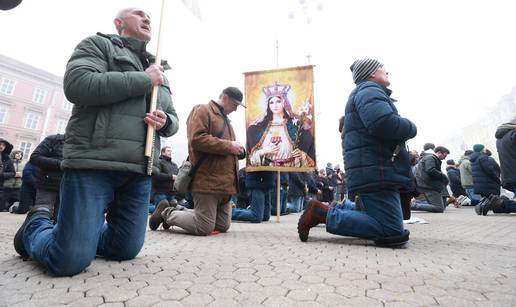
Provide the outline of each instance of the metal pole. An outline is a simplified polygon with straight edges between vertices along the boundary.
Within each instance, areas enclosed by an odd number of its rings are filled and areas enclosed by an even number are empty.
[[[276,43],[276,67],[279,68],[279,41],[277,38]]]
[[[277,174],[277,183],[276,207],[276,222],[279,223],[280,221],[281,203],[281,197],[280,176],[280,172],[278,169]]]

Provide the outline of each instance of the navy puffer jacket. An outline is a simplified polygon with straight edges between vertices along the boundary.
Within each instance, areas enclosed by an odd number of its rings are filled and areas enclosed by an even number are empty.
[[[472,166],[472,171],[474,190],[475,193],[486,197],[492,194],[496,195],[500,195],[500,189],[501,185],[500,176],[500,168],[496,161],[492,158],[484,154],[476,152],[471,155],[470,159]]]
[[[359,83],[349,96],[345,111],[344,130],[342,134],[345,165],[349,193],[353,193],[406,189],[410,186],[410,171],[409,156],[405,146],[405,141],[416,136],[417,132],[416,126],[409,120],[400,116],[390,97],[391,91],[376,82],[370,81],[364,81]]]
[[[516,188],[516,124],[512,123],[508,123],[500,126],[497,130],[495,136],[497,139],[496,144],[500,162],[501,172],[502,186],[510,191],[514,191]]]

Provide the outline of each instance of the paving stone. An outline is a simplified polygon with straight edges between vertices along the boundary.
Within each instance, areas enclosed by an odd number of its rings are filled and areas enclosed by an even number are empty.
[[[141,295],[136,297],[125,302],[125,306],[128,307],[140,307],[140,306],[144,307],[148,306],[152,306],[157,303],[159,303],[161,299],[158,295]]]
[[[464,306],[464,307],[468,306],[472,306],[474,305],[474,301],[473,300],[469,300],[452,296],[441,296],[435,298],[438,302],[440,305],[449,306],[455,306],[460,307]]]
[[[309,284],[313,284],[320,283],[324,281],[324,278],[319,276],[309,275],[304,275],[298,280],[300,281]]]
[[[207,294],[193,294],[186,297],[181,300],[181,303],[186,306],[190,306],[194,307],[201,306],[205,306],[213,302],[214,298]]]
[[[211,285],[215,287],[222,288],[232,288],[236,287],[239,283],[235,280],[231,279],[222,279],[218,280],[215,280]]]
[[[385,282],[381,283],[381,288],[389,291],[396,292],[413,292],[412,286],[401,283],[398,283],[397,280],[394,280],[390,282]]]
[[[230,288],[216,288],[218,289],[214,289],[214,291],[210,292],[210,295],[214,297],[216,300],[223,299],[231,299],[239,295],[239,292],[234,289]]]
[[[314,228],[309,241],[305,244],[299,241],[296,229],[299,214],[286,215],[279,223],[268,222],[260,224],[234,223],[229,232],[218,236],[196,237],[168,231],[147,231],[144,247],[136,259],[120,262],[97,258],[82,273],[72,277],[53,277],[34,261],[23,261],[12,251],[12,239],[17,228],[24,221],[22,216],[0,213],[0,306],[208,306],[475,306],[516,306],[516,264],[516,226],[513,215],[492,215],[480,219],[471,208],[449,208],[445,214],[423,214],[430,224],[422,225],[406,225],[411,232],[411,240],[407,249],[387,249],[374,247],[370,241],[336,236],[326,233],[323,225]]]
[[[316,301],[324,306],[330,306],[328,307],[336,306],[334,307],[342,306],[342,301],[348,299],[344,296],[340,295],[336,293],[319,293],[317,296]]]
[[[215,301],[207,305],[209,307],[239,307],[241,306],[240,303],[234,300],[230,299],[216,299]]]
[[[69,303],[71,306],[78,307],[87,307],[100,305],[104,303],[104,301],[102,297],[84,297]]]
[[[179,289],[171,289],[169,290],[168,290],[159,294],[160,298],[168,301],[169,300],[180,300],[184,298],[189,295],[191,294],[185,290]]]
[[[313,291],[309,289],[304,289],[302,290],[293,290],[288,293],[287,298],[289,298],[296,301],[314,301],[317,295],[318,294]]]
[[[280,306],[297,306],[297,302],[294,300],[288,298],[282,297],[269,297],[263,302],[263,306],[275,306],[273,307]]]

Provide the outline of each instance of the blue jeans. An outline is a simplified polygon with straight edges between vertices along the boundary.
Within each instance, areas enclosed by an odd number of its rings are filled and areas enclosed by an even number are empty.
[[[250,201],[250,209],[233,208],[232,213],[232,220],[249,221],[255,223],[259,223],[263,221],[267,221],[270,219],[271,207],[271,199],[272,193],[270,189],[249,189],[248,194]]]
[[[119,261],[133,259],[139,252],[143,245],[147,222],[151,183],[151,177],[129,172],[82,170],[65,170],[61,183],[60,206],[56,226],[45,216],[36,215],[30,220],[25,228],[23,239],[25,248],[32,259],[45,265],[52,274],[59,276],[68,276],[77,274],[89,265],[96,255]],[[103,216],[107,209],[107,216]]]
[[[471,201],[471,205],[477,205],[480,201],[481,197],[479,194],[475,194],[474,191],[473,187],[469,188],[465,188],[465,191],[468,197]]]
[[[342,203],[337,205],[336,207],[339,207],[339,209],[344,210],[355,210],[356,206],[356,204],[348,199],[345,199]]]
[[[328,210],[326,228],[328,232],[339,235],[356,237],[368,239],[376,239],[400,235],[404,233],[403,221],[399,193],[398,191],[382,191],[370,193],[360,194],[361,199],[366,211],[358,211],[350,210],[342,206],[337,206]]]
[[[302,206],[304,201],[304,197],[302,196],[291,196],[291,202],[287,203],[287,207],[290,213],[291,212],[296,213],[302,211]]]
[[[151,204],[149,204],[149,213],[153,213],[155,209],[159,203],[160,202],[165,199],[168,201],[175,199],[175,196],[171,194],[167,193],[155,193]]]
[[[281,204],[280,209],[280,213],[286,213],[287,205],[288,191],[285,187],[281,187],[280,192],[280,202]],[[271,215],[276,215],[277,213],[277,197],[276,193],[277,193],[275,189],[272,193],[271,198]]]

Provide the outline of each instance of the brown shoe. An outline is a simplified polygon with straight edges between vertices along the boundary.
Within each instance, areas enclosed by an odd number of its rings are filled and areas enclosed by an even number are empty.
[[[155,210],[149,219],[149,228],[154,231],[155,230],[160,226],[160,224],[164,222],[164,221],[161,214],[166,208],[170,207],[170,206],[169,202],[165,199],[158,203]]]
[[[176,208],[177,210],[177,207],[181,207],[178,203],[176,199],[171,199],[173,200],[169,201],[169,207]],[[163,219],[162,224],[163,229],[165,229],[166,230],[170,228],[170,225],[167,224],[165,219]]]
[[[314,227],[321,223],[326,224],[326,218],[329,208],[329,206],[322,203],[322,202],[315,200],[310,200],[305,210],[301,216],[298,222],[298,231],[299,237],[302,242],[306,242],[309,234],[310,228]]]

